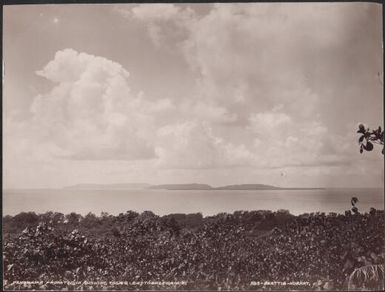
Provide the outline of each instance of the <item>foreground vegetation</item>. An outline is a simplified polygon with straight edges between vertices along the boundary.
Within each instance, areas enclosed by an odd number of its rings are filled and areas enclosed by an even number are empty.
[[[295,216],[283,210],[277,212],[263,211],[224,213],[204,218],[201,214],[173,214],[161,217],[147,211],[140,214],[131,211],[115,216],[103,213],[99,216],[90,213],[84,217],[75,213],[66,215],[50,212],[43,214],[25,213],[3,217],[4,251],[4,269],[5,289],[68,289],[72,290],[85,289],[208,289],[212,290],[235,289],[251,290],[262,289],[354,289],[358,287],[370,289],[382,289],[383,273],[377,273],[376,277],[364,277],[365,266],[382,266],[384,262],[385,225],[384,212],[372,209],[370,213],[348,212],[344,214],[311,213]]]

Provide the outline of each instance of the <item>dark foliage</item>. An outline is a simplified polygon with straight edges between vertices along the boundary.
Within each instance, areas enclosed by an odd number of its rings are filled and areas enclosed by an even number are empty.
[[[384,238],[385,222],[384,211],[371,209],[370,214],[348,212],[344,215],[333,213],[314,213],[295,216],[284,210],[276,212],[266,211],[237,211],[232,214],[222,213],[215,216],[204,217],[200,214],[173,214],[161,217],[148,211],[140,214],[130,211],[114,216],[104,213],[100,217],[90,213],[85,216],[73,213],[66,215],[51,212],[43,214],[27,213],[4,217],[4,276],[6,289],[62,289],[77,290],[84,289],[99,290],[103,288],[131,290],[172,289],[232,289],[262,290],[263,286],[250,286],[251,281],[305,281],[311,283],[306,286],[291,287],[295,289],[346,289],[346,280],[355,268],[371,263],[384,264]],[[144,284],[139,286],[133,281],[187,281],[187,285],[168,287]],[[81,284],[65,285],[47,283],[49,281],[77,281]],[[41,284],[14,284],[17,280],[30,281],[41,281]],[[102,281],[107,281],[104,285],[86,285],[84,281]],[[114,285],[111,281],[129,281],[124,285]],[[269,287],[277,289],[287,287]]]
[[[362,124],[360,124],[357,133],[361,134],[361,135],[358,140],[360,147],[360,153],[363,153],[364,149],[366,151],[372,151],[374,147],[373,143],[374,144],[377,144],[384,145],[384,131],[379,127],[375,130],[371,130],[367,128]],[[384,154],[384,152],[385,148],[382,149],[382,154]]]
[[[359,213],[358,209],[356,205],[359,201],[357,197],[352,197],[351,201],[352,207],[351,209],[354,214],[358,214]]]

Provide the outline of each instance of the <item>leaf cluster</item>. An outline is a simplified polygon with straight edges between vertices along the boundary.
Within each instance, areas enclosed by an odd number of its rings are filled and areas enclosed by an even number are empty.
[[[358,129],[357,133],[361,134],[361,135],[358,140],[360,147],[360,153],[363,153],[364,149],[366,151],[372,151],[374,147],[373,143],[374,144],[377,144],[384,145],[384,132],[381,127],[377,127],[379,128],[371,131],[370,128],[366,128],[363,124],[360,124],[358,128]],[[384,150],[385,148],[382,149],[382,154],[384,154]]]

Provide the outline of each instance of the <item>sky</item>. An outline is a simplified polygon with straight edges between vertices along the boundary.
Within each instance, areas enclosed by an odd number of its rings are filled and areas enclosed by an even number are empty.
[[[360,155],[356,130],[360,122],[374,129],[383,124],[382,38],[381,5],[364,3],[240,3],[234,4],[204,4],[36,5],[4,6],[3,49],[3,188],[55,188],[82,183],[206,183],[213,186],[248,183],[260,183],[286,187],[383,187],[383,158],[380,147]]]

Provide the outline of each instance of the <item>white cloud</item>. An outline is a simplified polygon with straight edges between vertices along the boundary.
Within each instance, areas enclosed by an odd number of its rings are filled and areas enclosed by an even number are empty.
[[[46,65],[38,74],[56,83],[54,88],[46,94],[37,96],[30,108],[34,115],[34,126],[39,129],[41,138],[51,141],[68,153],[64,156],[74,159],[118,159],[129,160],[154,158],[155,154],[151,139],[154,126],[154,114],[167,108],[169,102],[161,99],[154,103],[147,102],[141,95],[133,94],[128,85],[128,79],[129,73],[118,63],[99,57],[66,49],[56,53],[55,58]]]
[[[153,160],[159,158],[159,165],[181,168],[196,167],[208,168],[226,165],[239,164],[237,157],[245,162],[244,145],[238,146],[226,142],[212,134],[212,127],[218,124],[232,123],[236,118],[236,114],[229,114],[227,110],[211,102],[195,99],[178,101],[165,98],[148,99],[143,92],[133,93],[128,84],[129,73],[118,63],[99,57],[69,49],[65,49],[57,52],[54,58],[37,74],[53,82],[54,86],[49,92],[36,96],[31,105],[32,120],[19,126],[20,131],[34,133],[27,137],[30,152],[37,148],[47,150],[49,146],[53,151],[45,152],[47,156],[65,159],[83,160]],[[38,150],[36,159],[50,160],[40,155]],[[186,160],[180,157],[191,151]],[[11,127],[16,128],[14,123]]]

